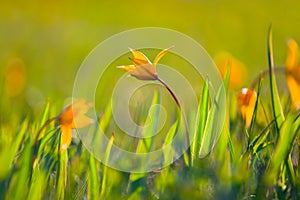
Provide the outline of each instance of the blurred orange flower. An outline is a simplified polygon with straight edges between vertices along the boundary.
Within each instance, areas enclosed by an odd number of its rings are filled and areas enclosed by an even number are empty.
[[[23,90],[25,86],[26,82],[26,79],[25,66],[22,60],[18,58],[11,59],[4,74],[5,78],[5,86],[6,92],[9,97],[15,97],[19,95]]]
[[[298,45],[295,40],[291,39],[287,41],[288,51],[285,68],[287,85],[291,96],[293,106],[298,110],[300,107],[300,70],[299,53],[299,49]]]
[[[215,62],[220,71],[221,75],[224,77],[226,72],[229,67],[230,69],[230,75],[229,84],[230,88],[237,89],[241,88],[247,79],[246,74],[247,76],[247,71],[245,65],[240,61],[235,58],[230,54],[226,52],[221,52],[216,55],[214,59]]]
[[[257,98],[257,95],[255,91],[249,88],[243,88],[241,92],[238,95],[238,101],[239,105],[243,120],[245,120],[247,128],[248,127],[250,127],[253,114]]]
[[[133,65],[129,65],[119,66],[116,68],[120,68],[128,72],[129,72],[130,75],[136,77],[137,79],[144,80],[157,80],[156,65],[161,58],[166,54],[169,49],[173,47],[172,45],[172,47],[165,49],[158,54],[155,59],[153,65],[149,60],[144,54],[139,51],[129,48],[132,53],[134,57],[135,58],[129,58],[133,63]]]
[[[81,99],[77,101],[76,101],[72,104],[68,106],[57,116],[57,120],[58,120],[61,126],[60,128],[62,132],[61,145],[61,150],[67,149],[70,144],[72,139],[72,129],[85,127],[90,124],[93,123],[93,120],[85,115],[89,109],[91,106],[92,108],[92,103],[90,103],[86,104],[86,100],[85,99]]]

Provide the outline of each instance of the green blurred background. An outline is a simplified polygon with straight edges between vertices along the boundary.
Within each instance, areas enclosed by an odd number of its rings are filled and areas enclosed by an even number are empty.
[[[286,56],[286,39],[290,37],[300,40],[299,30],[300,14],[299,15],[300,1],[295,0],[277,1],[266,0],[262,1],[212,0],[189,0],[141,1],[135,0],[131,1],[112,0],[106,1],[1,1],[0,12],[0,55],[1,77],[11,59],[19,58],[23,61],[26,68],[27,80],[27,85],[31,87],[32,97],[42,99],[47,97],[61,99],[71,96],[73,83],[77,70],[84,59],[93,48],[102,41],[112,35],[131,28],[154,26],[169,28],[179,31],[193,38],[205,47],[212,57],[221,51],[227,51],[246,65],[249,70],[248,79],[252,80],[260,71],[267,68],[266,47],[267,30],[269,25],[273,23],[274,52],[276,64],[283,64]]]

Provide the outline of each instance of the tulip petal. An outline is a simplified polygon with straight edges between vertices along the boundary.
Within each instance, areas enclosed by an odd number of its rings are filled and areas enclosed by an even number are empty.
[[[74,102],[70,105],[65,108],[57,117],[57,119],[59,122],[61,126],[60,128],[62,133],[61,138],[61,147],[60,151],[64,150],[65,149],[70,145],[72,138],[72,129],[77,128],[82,128],[94,122],[93,121],[93,120],[85,115],[88,111],[93,105],[92,103],[86,103],[86,99],[81,99]]]
[[[62,131],[61,140],[61,150],[67,149],[69,146],[71,142],[72,138],[72,129],[68,126],[61,126],[61,133]]]
[[[144,80],[155,80],[157,79],[157,75],[152,65],[150,64],[145,64],[141,65],[130,71],[129,70],[130,75],[131,75],[137,78],[137,79]]]
[[[77,117],[76,116],[81,114],[81,113],[85,114],[87,112],[88,108],[86,108],[85,104],[86,100],[84,99],[80,99],[78,100],[74,102],[73,102],[72,106],[73,118]]]
[[[153,65],[149,62],[146,62],[145,60],[134,58],[129,58],[134,64],[136,67],[140,66],[141,65],[148,64]]]
[[[289,39],[287,43],[288,48],[288,52],[286,62],[286,66],[285,66],[287,70],[292,71],[294,67],[295,68],[298,65],[299,61],[299,48],[295,40],[291,39]]]
[[[134,66],[136,65],[126,65],[122,66],[118,66],[116,67],[124,70],[128,72],[137,67]]]
[[[297,109],[296,110],[300,109],[300,92],[299,94],[300,88],[300,74],[299,57],[300,57],[299,53],[299,49],[298,45],[296,41],[292,39],[289,39],[287,43],[288,48],[288,52],[286,62],[285,68],[286,72],[286,80],[292,101],[293,106]]]
[[[142,52],[129,48],[133,55],[135,59],[141,60],[143,63],[143,64],[147,63],[151,63],[149,60]]]
[[[159,53],[156,57],[154,61],[154,65],[153,63],[155,69],[156,67],[156,65],[161,58],[171,49],[175,46],[174,45],[170,47],[165,49]]]
[[[116,67],[124,70],[128,72],[129,72],[130,75],[136,77],[137,79],[144,80],[155,80],[156,78],[156,73],[153,69],[152,65],[150,64],[145,64],[141,65],[138,66],[136,68],[135,65],[120,66]]]
[[[255,106],[257,98],[257,95],[255,91],[249,88],[243,88],[241,93],[239,93],[238,98],[240,109],[242,116],[243,120],[245,120],[247,128],[248,127],[250,127],[252,119]]]
[[[133,54],[134,58],[129,58],[134,64],[134,66],[130,65],[119,66],[116,68],[120,68],[128,72],[129,72],[130,75],[135,77],[140,80],[157,80],[158,77],[157,76],[156,70],[154,66],[144,54],[140,52],[129,48],[130,50]],[[161,57],[171,48],[174,46],[171,47],[166,49],[161,52],[156,56],[155,61],[156,62],[158,62]]]
[[[73,117],[76,118],[78,116],[86,114],[89,109],[91,108],[93,104],[91,103],[89,103],[87,104],[85,99],[81,99],[76,101],[72,104]]]
[[[292,102],[293,106],[297,109],[296,110],[300,109],[300,92],[299,94],[300,88],[300,83],[298,82],[297,81],[292,75],[287,75],[286,78],[288,89],[289,89]]]
[[[72,105],[70,105],[65,108],[63,110],[59,115],[58,118],[60,124],[62,125],[66,125],[72,123],[73,119],[73,116]]]
[[[92,123],[93,123],[93,119],[90,118],[84,115],[81,115],[76,118],[74,118],[74,122],[71,127],[72,128],[82,128],[87,126]]]

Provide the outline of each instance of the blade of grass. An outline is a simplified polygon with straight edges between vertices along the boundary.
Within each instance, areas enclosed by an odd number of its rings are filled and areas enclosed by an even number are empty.
[[[142,135],[149,136],[150,134],[150,136],[157,131],[157,127],[159,118],[160,108],[159,106],[155,106],[150,113],[149,111],[145,124],[149,125],[148,126],[144,128]],[[147,153],[151,151],[152,147],[153,137],[149,137],[149,138],[140,139],[137,146],[136,153]],[[131,183],[146,176],[146,173],[131,173],[129,178]],[[155,105],[159,105],[160,103],[160,94],[158,90],[155,90],[151,105],[153,106]],[[144,168],[143,164],[147,165],[148,160],[145,160],[144,163],[140,163],[141,170],[142,172]]]
[[[46,104],[41,118],[39,126],[40,127],[46,122],[49,117],[49,115],[50,105],[49,100]]]
[[[216,142],[219,137],[220,136],[215,134],[221,133],[222,129],[220,131],[219,128],[223,128],[224,122],[224,121],[219,120],[221,119],[216,116],[226,114],[225,93],[224,86],[222,83],[218,89],[216,94],[212,103],[211,102],[212,105],[208,113],[207,120],[205,126],[204,133],[202,137],[202,140],[199,153],[199,157],[203,157],[208,155],[210,153]]]
[[[249,130],[249,136],[250,136],[249,140],[250,142],[252,138],[254,133],[253,134],[253,130],[256,119],[258,107],[261,91],[262,86],[261,77],[259,80],[257,91],[257,98],[256,100],[254,109],[251,122]]]
[[[151,106],[155,106],[153,109],[152,108],[150,113],[150,109],[145,123],[148,126],[144,128],[142,135],[145,136],[151,136],[157,131],[158,119],[159,121],[160,106],[156,106],[156,105],[160,105],[160,94],[158,90],[155,90],[151,105]],[[147,153],[151,151],[152,147],[153,137],[148,137],[150,138],[145,138],[140,140],[138,144],[136,152],[139,153]]]
[[[40,139],[39,144],[41,145],[38,145],[37,150],[38,148],[35,160],[37,162],[38,160],[39,162],[41,154],[44,152],[44,149],[47,144],[52,138],[53,137],[55,136],[58,130],[58,128],[56,128],[50,131],[46,134],[45,135],[44,137]],[[36,163],[32,166],[34,166],[34,168]]]
[[[273,116],[275,120],[275,125],[277,133],[279,134],[279,128],[282,124],[285,118],[283,112],[282,105],[281,105],[277,87],[275,75],[274,70],[273,50],[272,37],[272,26],[270,25],[268,33],[267,47],[268,59],[269,77],[270,83],[270,87],[272,104]]]
[[[108,172],[107,174],[108,167],[105,165],[101,165],[103,166],[102,171],[102,175],[101,188],[100,197],[103,197],[99,199],[102,199],[104,197],[105,193],[105,192],[109,192],[107,190],[108,186],[107,185],[107,180]],[[114,138],[114,134],[113,132],[112,136],[111,136],[108,144],[106,150],[105,162],[103,163],[108,163],[109,157],[110,157],[111,149],[113,144]]]
[[[91,138],[90,144],[91,142],[91,148],[98,148],[101,143],[101,142],[105,136],[106,135],[102,134],[106,132],[108,128],[112,117],[112,113],[111,104],[110,104],[108,105],[107,105],[104,111],[99,120],[99,123],[97,123],[94,130],[90,129],[88,133],[89,137],[87,138]]]
[[[162,147],[166,147],[166,146],[171,144],[175,135],[176,131],[177,133],[178,128],[179,120],[176,120],[170,128],[166,136],[163,144]]]
[[[249,149],[254,153],[258,152],[258,148],[259,150],[261,145],[262,146],[265,142],[266,141],[269,134],[271,130],[270,130],[272,125],[276,122],[274,120],[270,122],[256,137],[254,137],[249,145]]]
[[[35,170],[33,176],[34,177],[31,182],[30,185],[29,193],[27,199],[43,199],[43,197],[47,184],[47,175],[45,171],[41,170]]]
[[[198,106],[198,109],[196,118],[195,131],[194,138],[192,146],[192,153],[191,151],[192,157],[192,167],[194,162],[198,157],[200,152],[200,148],[202,141],[204,131],[207,118],[209,109],[208,110],[209,102],[209,95],[208,84],[208,80],[206,80],[202,91],[202,96]]]
[[[57,199],[64,199],[65,197],[65,190],[67,179],[67,174],[68,156],[68,150],[66,149],[61,151],[61,141],[60,142],[59,140],[58,151],[59,151],[58,156],[58,169],[57,174],[56,191]],[[60,140],[61,140],[61,133],[60,135]]]
[[[225,122],[218,142],[216,145],[214,152],[214,155],[220,164],[220,166],[218,170],[218,174],[222,179],[223,180],[229,180],[227,181],[222,181],[225,183],[221,185],[225,188],[223,189],[228,188],[231,186],[230,179],[231,175],[230,164],[230,158],[234,158],[234,146],[233,146],[230,134],[229,125],[230,127],[229,110],[230,98],[227,98],[226,114],[225,118]],[[230,74],[230,67],[229,67],[226,72],[224,78],[224,86],[226,93],[227,94],[228,94],[228,90]],[[229,146],[229,151],[228,149]]]
[[[90,154],[89,163],[88,180],[88,199],[94,200],[99,198],[99,192],[100,186],[98,178],[98,169],[99,171],[96,160],[92,154]]]
[[[295,185],[296,181],[296,177],[292,161],[291,154],[289,154],[286,164],[289,175],[290,175],[292,184]]]
[[[15,137],[13,138],[11,138],[12,143],[10,144],[5,144],[3,148],[0,152],[0,161],[1,165],[0,170],[0,180],[5,178],[9,173],[12,169],[13,162],[17,153],[20,148],[22,144],[22,142],[26,133],[27,132],[29,119],[27,117],[21,124],[17,133]]]
[[[36,145],[36,144],[38,140],[41,135],[43,136],[44,132],[46,131],[46,127],[52,120],[49,119],[50,105],[50,104],[48,101],[45,106],[44,110],[42,114],[41,121],[39,121],[37,129],[38,130],[36,134],[32,139],[35,145]]]
[[[275,184],[275,183],[278,178],[278,177],[280,170],[280,166],[285,162],[286,162],[293,146],[295,139],[298,130],[293,130],[293,121],[295,116],[291,113],[284,122],[280,130],[280,135],[273,154],[270,160],[269,165],[266,172],[265,173],[265,177],[264,179],[266,184],[269,185]]]
[[[234,145],[233,145],[230,133],[230,119],[231,113],[230,115],[231,110],[230,107],[232,99],[233,98],[228,97],[227,100],[230,103],[227,103],[226,112],[225,122],[223,130],[224,132],[220,133],[222,134],[226,134],[226,136],[228,140],[228,144],[231,158],[235,158],[235,154]],[[225,74],[224,79],[224,87],[227,95],[229,96],[231,94],[227,94],[229,93],[229,83],[231,71],[231,69],[229,66]],[[224,146],[223,149],[223,151],[226,151],[227,149],[228,148]],[[236,99],[234,96],[234,101],[236,101]],[[223,141],[222,138],[219,139],[222,141]],[[222,151],[220,155],[224,154],[222,153]],[[236,110],[232,111],[235,112],[235,111]],[[223,136],[219,136],[221,137]]]
[[[108,104],[105,109],[103,115],[101,116],[100,123],[100,128],[101,128],[103,132],[105,132],[107,128],[110,123],[110,122],[112,115],[112,111],[111,104]]]
[[[173,139],[178,130],[179,122],[179,120],[176,120],[172,126],[170,128],[167,134],[163,144],[162,147],[164,150],[164,165],[168,165],[168,164],[173,162],[174,150],[172,147],[172,145]],[[180,115],[179,113],[178,115]]]
[[[256,120],[256,116],[257,114],[259,101],[260,97],[261,90],[262,84],[261,79],[260,77],[259,82],[257,92],[256,102],[255,103],[253,112],[251,121],[249,129],[246,129],[247,137],[248,135],[247,147],[247,151],[251,150],[250,149],[250,144],[251,144],[253,139],[255,136],[255,134],[253,130],[254,129],[254,125]]]
[[[172,148],[172,142],[175,135],[178,129],[179,124],[178,122],[180,121],[176,120],[172,126],[170,128],[163,143],[162,148],[164,148],[164,160],[165,164],[168,164],[172,162],[173,160],[173,156],[174,150]]]
[[[29,178],[31,166],[31,162],[32,148],[31,143],[28,139],[25,143],[25,146],[18,161],[17,166],[19,166],[19,169],[13,174],[8,193],[7,199],[25,199],[27,195],[28,190]]]

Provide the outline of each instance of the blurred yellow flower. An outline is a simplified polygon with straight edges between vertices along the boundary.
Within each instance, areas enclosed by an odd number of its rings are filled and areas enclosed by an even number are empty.
[[[129,58],[133,63],[133,65],[129,65],[119,66],[116,68],[120,68],[128,72],[132,76],[136,77],[137,79],[144,80],[157,80],[158,77],[156,71],[156,65],[161,58],[166,54],[169,49],[173,47],[172,45],[172,47],[165,49],[158,54],[155,59],[153,65],[149,60],[144,54],[139,51],[129,48],[132,53],[134,57],[135,58]]]
[[[4,73],[5,79],[5,90],[8,96],[11,97],[15,97],[19,95],[24,90],[26,82],[26,79],[25,66],[22,60],[18,58],[13,58],[15,59],[10,60],[8,65]]]
[[[235,58],[230,54],[226,52],[220,52],[215,56],[214,60],[216,64],[219,69],[222,76],[224,77],[226,72],[229,67],[230,69],[230,75],[229,84],[230,88],[235,89],[240,89],[246,81],[247,79],[247,71],[245,65],[240,61]]]
[[[93,120],[85,115],[89,109],[93,105],[90,103],[86,104],[86,103],[85,99],[81,99],[77,101],[76,101],[72,104],[68,106],[57,116],[57,120],[58,120],[61,127],[60,128],[62,133],[61,144],[61,150],[63,150],[67,148],[70,144],[72,139],[72,129],[85,127],[90,124],[93,123]]]
[[[245,120],[247,128],[248,127],[250,127],[253,114],[257,98],[257,95],[255,91],[249,88],[243,88],[241,92],[237,95],[239,105],[243,120]]]
[[[291,96],[293,106],[298,110],[300,107],[300,70],[299,53],[299,49],[298,45],[295,40],[291,39],[287,41],[288,50],[287,57],[285,66],[286,76],[287,85]]]

